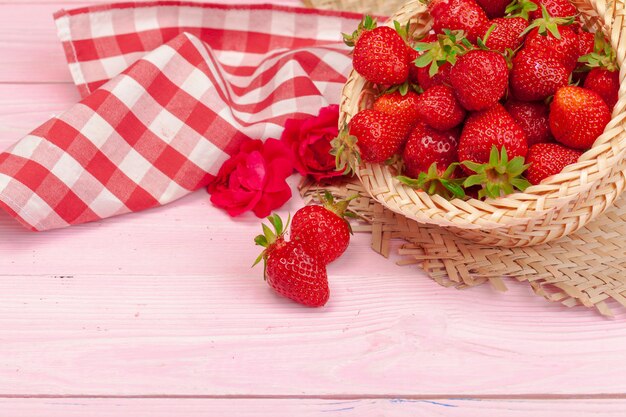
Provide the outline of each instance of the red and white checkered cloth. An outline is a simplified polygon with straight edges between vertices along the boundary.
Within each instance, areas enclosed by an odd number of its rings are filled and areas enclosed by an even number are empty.
[[[245,138],[263,139],[280,136],[285,119],[315,114],[325,105],[338,102],[342,85],[351,66],[350,58],[340,40],[340,32],[348,32],[358,25],[360,15],[273,6],[229,6],[183,2],[160,1],[152,3],[129,3],[91,7],[56,13],[56,22],[74,80],[84,98],[66,112],[36,129],[0,156],[0,205],[31,230],[46,230],[86,222],[166,204],[208,184],[221,165]]]

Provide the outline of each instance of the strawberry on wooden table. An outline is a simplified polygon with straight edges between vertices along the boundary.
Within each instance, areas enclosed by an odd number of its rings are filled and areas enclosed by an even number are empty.
[[[465,109],[474,111],[487,109],[497,103],[504,95],[507,89],[509,72],[506,60],[502,55],[496,52],[485,50],[471,50],[460,57],[452,67],[450,75],[450,80],[458,100]]]
[[[418,94],[412,91],[408,91],[404,95],[398,91],[383,94],[374,101],[373,109],[387,114],[394,115],[401,119],[402,124],[409,126],[413,126],[417,122],[419,115],[419,111],[418,106],[419,98]]]
[[[354,217],[353,213],[347,210],[349,203],[354,197],[350,199],[336,202],[331,194],[327,192],[319,197],[321,205],[311,205],[299,209],[294,216],[291,225],[291,240],[302,244],[308,253],[318,258],[325,264],[329,264],[341,256],[347,248],[350,242],[351,228],[345,216]]]
[[[396,30],[386,26],[377,27],[376,23],[370,16],[366,16],[352,36],[344,34],[344,40],[347,45],[354,46],[353,57],[353,66],[356,71],[367,80],[375,84],[390,85],[402,84],[408,79],[409,71],[409,54],[405,41]]]
[[[550,138],[549,117],[549,107],[543,102],[524,102],[511,99],[504,104],[507,111],[526,135],[529,147],[537,143],[548,142]]]
[[[488,109],[471,114],[467,120],[461,134],[458,150],[459,161],[468,161],[479,164],[487,163],[490,159],[492,148],[496,147],[499,152],[502,148],[506,148],[508,156],[512,158],[519,156],[524,157],[528,151],[527,139],[524,132],[502,105],[498,103]],[[464,165],[464,170],[468,173],[472,173],[471,169]]]
[[[450,87],[443,85],[438,85],[427,90],[416,99],[417,103],[416,107],[420,120],[432,128],[443,131],[451,129],[463,122],[466,112],[455,97],[454,91]]]
[[[530,147],[527,157],[526,162],[530,165],[527,170],[526,177],[531,184],[536,185],[540,183],[547,177],[558,174],[567,166],[576,162],[583,152],[571,149],[556,143],[539,143]]]
[[[458,129],[449,130],[444,132],[436,130],[422,123],[418,123],[410,134],[402,156],[405,174],[412,178],[418,178],[420,173],[427,172],[432,163],[436,163],[440,172],[445,171],[449,165],[458,161],[457,149],[459,137]]]
[[[325,264],[319,259],[308,253],[302,243],[293,241],[285,242],[283,224],[279,216],[273,215],[267,218],[273,226],[274,230],[263,224],[264,234],[255,238],[256,244],[266,248],[257,259],[254,265],[258,264],[262,259],[264,263],[264,272],[265,278],[270,287],[278,293],[308,307],[320,307],[326,304],[330,295]]]
[[[557,91],[551,104],[549,119],[551,131],[557,141],[571,148],[585,150],[591,147],[599,135],[601,135],[612,117],[607,105],[597,93],[581,87],[573,86],[562,87]]]

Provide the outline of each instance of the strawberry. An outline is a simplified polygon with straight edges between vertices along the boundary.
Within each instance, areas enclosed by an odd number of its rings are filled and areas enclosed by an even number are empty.
[[[551,131],[557,141],[571,148],[585,150],[591,147],[599,135],[601,135],[611,118],[611,114],[607,105],[597,93],[581,87],[567,86],[557,90],[550,108],[550,114],[549,119]]]
[[[530,147],[526,162],[530,165],[525,175],[531,184],[536,185],[540,183],[547,177],[558,174],[567,166],[576,162],[583,152],[576,150],[570,149],[559,144],[553,143],[539,143]]]
[[[549,121],[549,108],[544,102],[523,102],[514,100],[510,100],[505,103],[505,107],[508,112],[513,118],[520,128],[523,130],[527,137],[528,147],[538,143],[548,142],[550,138]]]
[[[456,129],[443,132],[433,129],[422,123],[418,123],[411,133],[408,140],[402,156],[406,175],[412,178],[418,178],[420,173],[427,172],[432,163],[436,163],[440,172],[444,172],[451,163],[458,162],[457,148],[459,133]]]
[[[409,83],[419,85],[419,72],[420,68],[415,65],[415,61],[419,58],[419,52],[412,48],[414,47],[407,46],[408,53],[409,59]]]
[[[612,110],[618,100],[618,94],[620,85],[619,82],[619,71],[612,71],[602,68],[593,68],[588,74],[584,82],[584,87],[597,93],[604,101],[606,103],[610,110]]]
[[[484,44],[490,49],[504,53],[509,49],[514,51],[521,46],[524,41],[524,37],[522,34],[529,25],[527,20],[520,17],[508,17],[506,18],[498,18],[491,20],[488,24],[489,28],[493,27],[484,40]]]
[[[461,134],[458,149],[459,160],[483,164],[489,161],[491,151],[494,146],[499,150],[504,147],[509,157],[525,156],[528,149],[526,134],[515,122],[514,118],[498,103],[488,109],[471,114],[467,120]],[[472,173],[471,169],[464,166],[465,172]]]
[[[427,90],[436,85],[449,84],[449,76],[452,65],[451,62],[455,62],[454,54],[462,49],[456,45],[461,41],[453,34],[449,36],[430,34],[419,42],[414,47],[420,51],[415,50],[415,58],[412,62],[415,69],[411,70],[419,85],[423,90]],[[453,53],[446,52],[446,50],[452,51]]]
[[[530,13],[530,18],[533,20],[541,18],[542,16],[541,6],[545,7],[547,11],[551,16],[556,17],[568,17],[575,16],[578,12],[575,6],[568,0],[529,0],[536,4],[539,7]]]
[[[411,126],[404,124],[402,119],[392,114],[388,114],[372,109],[367,109],[361,111],[354,116],[350,122],[347,130],[343,130],[331,143],[332,148],[331,152],[336,158],[336,162],[338,170],[345,170],[347,174],[354,168],[355,164],[360,164],[361,160],[374,163],[381,163],[399,153],[409,134]]]
[[[283,223],[277,215],[272,215],[268,219],[274,227],[274,232],[264,224],[263,226],[264,234],[255,238],[256,244],[266,248],[256,260],[255,265],[264,260],[264,271],[265,278],[270,287],[278,293],[308,307],[319,307],[325,305],[329,298],[329,291],[326,268],[322,261],[308,253],[302,243],[285,241],[283,235]]]
[[[435,129],[445,131],[453,128],[463,122],[466,113],[455,97],[454,92],[450,87],[443,85],[438,85],[427,90],[417,98],[417,109],[420,120]]]
[[[594,52],[595,35],[592,33],[580,30],[578,33],[578,58],[590,54]],[[589,69],[584,63],[579,61],[577,64],[576,68],[572,74],[572,81],[578,85],[582,85],[586,79],[587,73]]]
[[[473,0],[432,0],[428,6],[429,11],[434,21],[433,28],[436,33],[444,33],[445,29],[453,31],[456,30],[461,30],[465,32],[468,40],[473,43],[476,42],[477,38],[483,36],[485,31],[485,25],[488,19],[482,8]]]
[[[409,55],[405,41],[396,30],[385,26],[377,27],[376,23],[370,16],[366,16],[352,36],[344,34],[344,40],[347,45],[354,46],[353,57],[353,66],[356,71],[367,80],[376,84],[391,85],[402,84],[407,80],[409,72]]]
[[[418,94],[412,91],[408,91],[404,96],[398,91],[395,92],[384,94],[376,99],[373,105],[373,109],[384,113],[394,115],[400,119],[404,125],[413,126],[417,122],[419,114],[418,107],[419,98]]]
[[[481,50],[472,50],[461,56],[452,68],[450,75],[450,80],[458,100],[466,110],[483,110],[492,106],[504,96],[508,83],[508,67],[505,58],[497,52]]]
[[[538,51],[538,53],[546,54],[560,61],[569,72],[573,71],[577,64],[579,45],[579,39],[577,33],[569,25],[573,22],[573,18],[552,17],[542,4],[541,9],[542,17],[533,21],[523,33],[528,33],[525,40],[525,49],[531,51]]]
[[[476,0],[477,2],[482,8],[490,19],[500,18],[505,15],[505,11],[511,0]]]
[[[349,223],[343,218],[348,214],[347,209],[350,200],[335,202],[333,196],[327,192],[319,197],[323,205],[313,205],[304,207],[298,210],[293,218],[291,226],[291,240],[302,244],[308,253],[321,260],[325,266],[340,257],[346,250],[350,241],[351,229]]]
[[[578,33],[578,53],[579,57],[594,52],[595,34],[586,31],[582,31]]]
[[[535,52],[528,51],[524,49],[517,54],[513,60],[513,66],[510,76],[510,87],[512,95],[518,100],[527,101],[538,101],[543,100],[552,95],[561,87],[568,85],[569,77],[569,73],[559,60],[552,57]]]
[[[590,69],[584,82],[584,87],[594,91],[599,94],[608,106],[611,111],[618,101],[619,81],[618,67],[616,63],[616,53],[601,32],[596,32],[594,39],[594,45],[592,51],[580,57],[579,62],[584,65],[586,69]]]

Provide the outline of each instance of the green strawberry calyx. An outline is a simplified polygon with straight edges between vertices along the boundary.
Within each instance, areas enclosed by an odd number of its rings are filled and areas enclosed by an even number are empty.
[[[559,26],[564,26],[571,25],[575,20],[576,16],[562,17],[552,17],[549,13],[544,5],[541,5],[542,14],[542,18],[536,19],[521,33],[520,37],[522,37],[537,27],[539,35],[547,36],[548,33],[558,40],[562,39],[559,30]]]
[[[616,58],[616,52],[606,40],[606,39],[602,32],[596,32],[594,42],[594,51],[588,54],[581,56],[578,61],[585,64],[588,69],[595,68],[603,68],[609,71],[617,71],[618,69]]]
[[[377,22],[370,15],[366,15],[360,23],[356,30],[351,34],[342,34],[344,42],[347,46],[354,47],[356,44],[359,38],[363,32],[375,29],[377,26]]]
[[[284,242],[284,234],[290,222],[290,215],[288,218],[287,222],[283,223],[282,219],[278,215],[274,213],[267,218],[274,230],[264,223],[262,225],[263,233],[255,237],[254,241],[256,245],[265,248],[265,249],[257,258],[252,266],[253,268],[255,266],[263,260],[265,265],[268,257],[272,250],[274,245],[281,242]]]
[[[359,197],[358,193],[342,200],[336,201],[333,195],[325,189],[323,193],[318,192],[318,199],[324,208],[335,214],[347,223],[350,234],[353,234],[351,225],[347,218],[355,219],[359,217],[354,211],[348,209],[351,202]]]
[[[335,157],[336,169],[338,171],[343,171],[343,175],[352,175],[356,167],[360,165],[362,162],[359,149],[357,144],[358,140],[356,136],[350,135],[348,126],[345,126],[340,132],[338,136],[331,141],[331,147],[330,154]]]
[[[415,50],[422,53],[414,62],[417,67],[422,68],[429,67],[429,74],[431,78],[437,74],[440,67],[446,63],[455,64],[458,57],[475,48],[467,39],[463,31],[451,31],[444,28],[444,34],[438,35],[438,40],[431,42],[417,42],[414,46]]]
[[[470,161],[463,161],[462,164],[467,168],[475,172],[475,174],[470,176],[464,181],[463,186],[467,188],[478,185],[483,187],[478,194],[478,198],[499,198],[513,193],[515,189],[523,191],[531,185],[522,175],[530,165],[524,163],[525,161],[523,157],[519,156],[509,160],[506,148],[503,146],[500,152],[495,145],[491,149],[489,161],[483,164]]]
[[[538,8],[537,4],[529,0],[515,0],[508,5],[505,11],[506,17],[520,17],[529,20],[530,16],[530,12],[536,11]]]
[[[453,178],[455,172],[460,163],[453,163],[448,166],[445,171],[441,172],[437,167],[437,161],[429,166],[428,172],[421,172],[416,179],[411,178],[404,176],[398,176],[396,179],[409,187],[423,191],[430,195],[439,195],[449,200],[455,198],[464,199],[466,195],[462,185],[466,178]]]

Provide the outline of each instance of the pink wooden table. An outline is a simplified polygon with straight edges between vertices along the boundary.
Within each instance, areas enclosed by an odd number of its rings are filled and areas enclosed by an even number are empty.
[[[367,235],[356,236],[346,256],[330,268],[333,295],[324,310],[308,310],[273,295],[263,282],[259,271],[248,268],[258,251],[250,239],[259,231],[258,220],[247,218],[235,222],[211,206],[205,193],[200,192],[170,206],[148,212],[43,234],[29,233],[0,212],[0,416],[302,416],[531,416],[570,417],[600,415],[624,416],[626,404],[626,314],[619,310],[616,319],[606,319],[584,308],[568,309],[535,297],[527,286],[511,282],[508,294],[496,293],[487,287],[464,291],[441,288],[414,268],[398,267],[369,250]],[[40,123],[78,100],[55,35],[51,12],[82,4],[51,0],[0,0],[0,147],[6,147]],[[285,211],[298,209],[301,203],[296,197]]]

